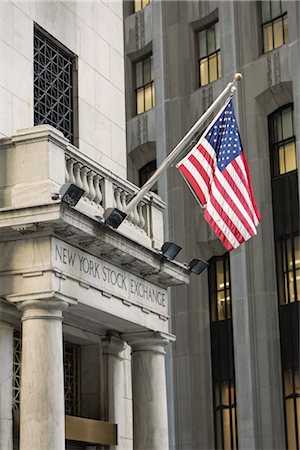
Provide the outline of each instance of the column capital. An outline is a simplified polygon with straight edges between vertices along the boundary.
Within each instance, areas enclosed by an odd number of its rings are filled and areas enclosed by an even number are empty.
[[[132,353],[139,351],[151,351],[165,354],[164,346],[165,348],[170,342],[174,342],[176,339],[175,335],[168,333],[161,332],[155,331],[142,331],[144,332],[127,333],[122,335],[122,337],[132,348]]]
[[[63,295],[54,291],[44,291],[44,292],[25,294],[14,294],[6,296],[6,300],[11,303],[15,303],[17,308],[23,312],[22,321],[32,319],[51,319],[62,320],[62,312],[71,304],[75,304],[77,303],[75,299]]]
[[[125,342],[119,335],[109,334],[102,339],[103,354],[112,355],[116,357],[120,357],[120,353],[125,349]]]

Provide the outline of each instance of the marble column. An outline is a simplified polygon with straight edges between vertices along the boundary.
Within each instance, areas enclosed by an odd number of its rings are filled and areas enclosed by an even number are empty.
[[[20,450],[61,450],[65,449],[64,410],[64,390],[62,324],[62,311],[68,306],[67,302],[53,298],[38,300],[27,300],[17,305],[22,312],[22,364],[20,410]]]
[[[12,407],[13,360],[13,327],[10,325],[0,321],[0,450],[12,450],[12,436],[13,430]]]
[[[107,403],[107,421],[117,424],[118,436],[118,446],[110,446],[110,450],[123,449],[122,440],[124,426],[123,425],[123,412],[122,391],[124,378],[123,373],[123,360],[121,353],[125,347],[124,341],[117,336],[112,335],[105,337],[102,341],[104,359],[106,370]]]
[[[132,373],[133,407],[133,446],[134,450],[169,450],[168,431],[167,393],[166,386],[165,355],[165,346],[171,341],[175,341],[175,336],[166,333],[156,332],[143,332],[123,335],[124,340],[132,347]]]

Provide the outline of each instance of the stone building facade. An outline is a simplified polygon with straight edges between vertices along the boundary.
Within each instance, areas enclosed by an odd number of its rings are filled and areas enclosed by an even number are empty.
[[[0,317],[0,450],[125,449],[168,449],[168,428],[165,360],[166,346],[176,338],[169,332],[168,287],[190,281],[186,266],[166,259],[160,251],[163,241],[163,211],[166,205],[155,193],[149,193],[117,231],[105,224],[104,213],[115,206],[122,209],[138,187],[127,180],[125,133],[124,59],[123,48],[123,6],[121,1],[87,3],[54,1],[46,2],[8,2],[0,2]],[[75,194],[79,192],[83,195],[75,205]]]
[[[168,205],[165,216],[167,238],[182,246],[182,262],[197,256],[210,262],[208,270],[188,285],[171,290],[171,331],[178,338],[168,355],[170,448],[175,450],[226,449],[300,449],[299,326],[300,275],[299,262],[299,205],[298,188],[300,119],[299,70],[299,2],[295,1],[181,1],[137,1],[124,3],[128,175],[133,182],[142,184],[171,151],[237,72],[242,72],[243,80],[238,84],[234,102],[241,135],[251,172],[254,192],[262,218],[256,237],[228,255],[203,220],[201,209],[175,167],[171,167],[154,187]]]

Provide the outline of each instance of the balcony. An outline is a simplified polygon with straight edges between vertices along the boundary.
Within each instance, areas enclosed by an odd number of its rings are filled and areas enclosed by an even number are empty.
[[[30,208],[60,202],[51,198],[65,182],[71,182],[84,189],[85,193],[75,208],[79,212],[99,223],[103,222],[104,213],[106,209],[116,207],[123,210],[138,188],[130,182],[115,175],[110,171],[80,152],[80,150],[69,143],[59,131],[49,125],[42,125],[19,131],[13,137],[0,139],[0,209],[4,211],[9,209]],[[118,229],[119,233],[150,249],[160,248],[163,241],[163,212],[165,205],[155,193],[148,193]]]

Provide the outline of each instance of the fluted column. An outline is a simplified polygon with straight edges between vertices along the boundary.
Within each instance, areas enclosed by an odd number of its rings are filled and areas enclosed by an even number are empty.
[[[143,332],[123,335],[124,340],[132,347],[132,367],[133,411],[133,432],[134,450],[169,450],[168,431],[167,395],[166,384],[165,357],[165,348],[168,343],[175,340],[175,336],[166,333],[154,332]]]
[[[20,410],[20,450],[63,450],[65,446],[64,413],[64,386],[62,332],[62,311],[68,306],[67,302],[52,298],[40,300],[27,300],[17,305],[22,312],[22,364]]]
[[[13,368],[13,327],[3,322],[0,322],[0,450],[12,450],[12,434],[13,430],[12,409],[12,390]]]
[[[118,446],[110,446],[110,450],[121,450],[123,447],[121,438],[123,435],[123,420],[122,397],[122,390],[124,378],[123,373],[123,360],[121,353],[125,347],[124,341],[117,336],[112,335],[106,337],[102,340],[103,350],[103,355],[105,359],[106,367],[107,400],[107,417],[108,421],[117,424],[118,436]]]

